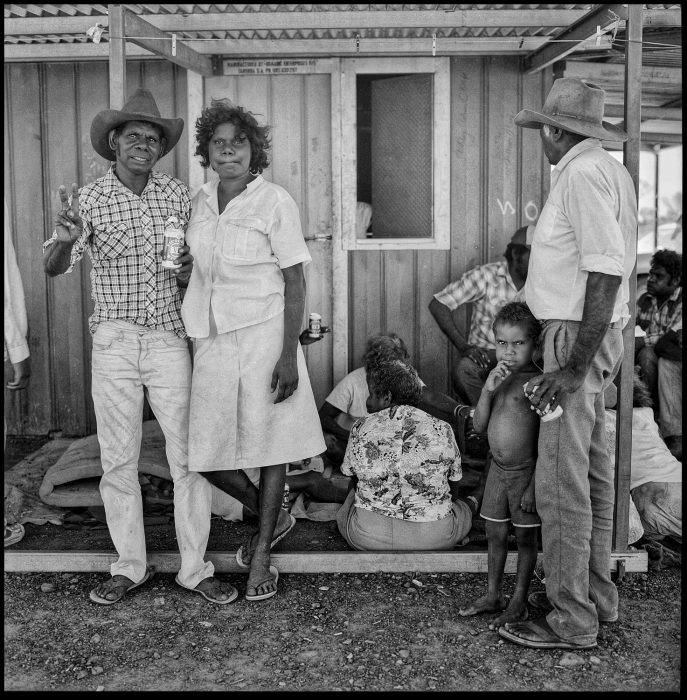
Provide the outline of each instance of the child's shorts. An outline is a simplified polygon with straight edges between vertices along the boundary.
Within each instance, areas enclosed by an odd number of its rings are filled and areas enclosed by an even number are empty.
[[[535,468],[535,461],[529,461],[524,464],[503,468],[492,458],[484,493],[480,514],[485,520],[497,522],[508,522],[510,519],[515,527],[536,527],[541,525],[541,521],[537,513],[524,512],[520,506],[522,496],[529,483]]]

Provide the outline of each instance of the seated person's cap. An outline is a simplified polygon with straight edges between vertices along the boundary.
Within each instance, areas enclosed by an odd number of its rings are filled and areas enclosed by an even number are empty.
[[[527,246],[531,246],[531,232],[528,233],[528,229],[535,227],[531,226],[524,226],[517,229],[511,238],[510,243],[520,245]]]

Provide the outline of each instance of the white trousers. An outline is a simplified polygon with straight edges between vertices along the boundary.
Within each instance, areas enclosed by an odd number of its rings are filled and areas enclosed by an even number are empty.
[[[93,338],[92,369],[92,390],[103,471],[100,486],[109,532],[119,557],[111,567],[111,575],[123,575],[138,583],[146,572],[146,551],[141,490],[138,478],[138,463],[141,442],[144,392],[165,437],[167,458],[174,485],[174,520],[181,560],[180,583],[191,588],[214,573],[213,563],[204,561],[210,529],[211,507],[211,485],[203,476],[188,471],[187,451],[191,364],[187,343],[170,331],[150,329],[123,321],[109,321],[99,324]]]

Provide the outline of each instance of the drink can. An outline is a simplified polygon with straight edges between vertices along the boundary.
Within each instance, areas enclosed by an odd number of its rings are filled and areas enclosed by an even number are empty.
[[[552,412],[549,408],[549,404],[547,404],[541,417],[541,421],[545,422],[552,421],[558,418],[562,415],[563,411],[562,407],[559,404]]]
[[[174,261],[179,257],[181,248],[184,244],[184,230],[179,216],[172,215],[167,218],[165,222],[164,241],[161,266],[167,268],[177,268],[181,266]]]
[[[321,328],[321,315],[317,313],[310,313],[309,318],[309,336],[313,338],[317,338],[321,337],[322,333]]]

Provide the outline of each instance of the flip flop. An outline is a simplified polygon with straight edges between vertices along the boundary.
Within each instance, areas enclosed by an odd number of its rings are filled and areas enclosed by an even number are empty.
[[[99,595],[95,593],[95,588],[90,591],[90,600],[96,603],[104,605],[110,605],[115,603],[122,599],[127,592],[143,584],[152,578],[155,572],[152,567],[147,567],[145,576],[139,582],[128,585],[114,580],[118,577],[121,579],[127,578],[120,575],[114,576],[110,579],[116,583],[109,592],[114,592],[118,595],[115,599],[111,600]]]
[[[276,595],[277,591],[276,586],[274,590],[264,594],[252,595],[245,594],[245,599],[248,601],[259,601],[268,599]],[[270,564],[269,570],[274,580],[275,587],[279,579],[279,573],[276,567]],[[256,589],[263,584],[270,580],[266,579],[252,587]]]
[[[250,568],[250,564],[244,563],[243,558],[243,553],[244,547],[250,547],[250,542],[257,533],[252,533],[249,538],[247,544],[241,545],[237,551],[235,556],[237,564],[241,568],[247,569]],[[270,545],[270,550],[292,530],[296,523],[296,518],[289,513],[290,523],[289,527],[273,539]]]
[[[19,542],[24,537],[25,529],[22,524],[19,523],[5,524],[4,545],[6,547]]]
[[[225,585],[230,585],[231,591],[227,600],[220,600],[209,595],[207,591],[204,591],[197,588],[191,588],[181,583],[177,574],[174,581],[181,587],[201,595],[210,602],[221,605],[232,603],[238,598],[239,593],[237,589],[229,584],[224,584]],[[200,582],[201,583],[209,579],[218,581],[218,585],[221,589],[223,583],[213,577],[209,577]]]
[[[510,630],[503,626],[498,628],[498,634],[502,637],[507,640],[528,648],[551,649],[563,649],[582,650],[595,648],[598,645],[596,641],[590,644],[584,645],[579,645],[565,641],[556,635],[550,627],[545,618],[538,618],[529,622],[508,623]],[[539,637],[534,639],[527,639],[517,634],[517,632],[523,633],[529,633],[529,635]]]

